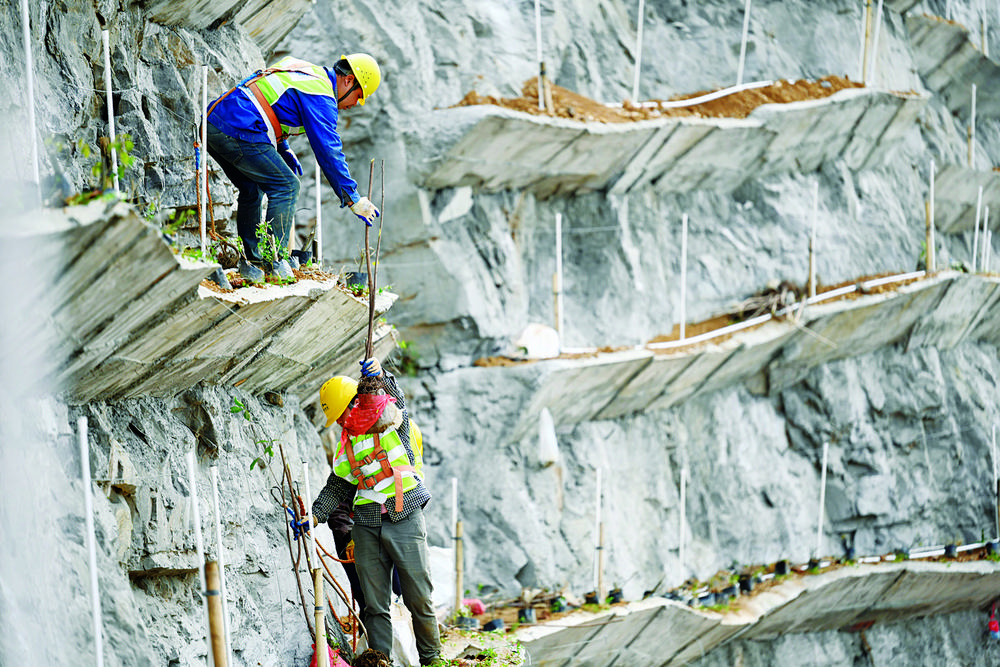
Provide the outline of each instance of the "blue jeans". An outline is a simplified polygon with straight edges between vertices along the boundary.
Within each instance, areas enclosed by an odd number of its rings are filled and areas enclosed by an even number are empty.
[[[263,195],[267,193],[268,203],[266,215],[269,233],[275,236],[277,244],[287,249],[300,185],[298,178],[285,163],[274,146],[268,143],[252,143],[229,137],[209,122],[207,129],[208,152],[220,165],[227,176],[238,190],[237,211],[237,230],[242,242],[247,260],[260,262],[262,258],[258,248],[256,231],[261,219],[261,207]]]
[[[391,656],[392,634],[390,611],[393,565],[398,569],[404,604],[410,612],[421,665],[431,663],[441,653],[437,621],[432,602],[432,586],[426,537],[425,519],[422,509],[418,508],[397,523],[392,523],[384,514],[382,525],[376,528],[355,524],[351,532],[355,543],[355,565],[366,601],[366,625],[369,647]]]

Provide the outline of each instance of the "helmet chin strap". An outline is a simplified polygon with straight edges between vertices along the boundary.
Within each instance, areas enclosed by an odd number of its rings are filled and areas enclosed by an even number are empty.
[[[353,93],[355,89],[360,89],[360,86],[355,76],[355,81],[353,86],[342,96],[338,98],[338,106],[345,99]]]

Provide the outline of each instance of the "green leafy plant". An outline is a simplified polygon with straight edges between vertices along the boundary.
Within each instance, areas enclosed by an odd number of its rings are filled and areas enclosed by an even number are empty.
[[[419,360],[420,356],[413,344],[405,339],[400,339],[398,342],[399,353],[398,366],[401,372],[408,377],[414,377],[418,374],[419,368]]]
[[[275,439],[258,438],[254,442],[255,445],[263,445],[263,455],[258,456],[253,459],[250,465],[250,470],[257,466],[263,470],[266,466],[269,460],[274,457],[273,445],[280,442]],[[247,405],[238,398],[234,397],[232,406],[230,406],[230,412],[235,415],[239,414],[247,421],[256,427],[257,421],[251,413]],[[264,455],[268,456],[268,460],[264,460]]]

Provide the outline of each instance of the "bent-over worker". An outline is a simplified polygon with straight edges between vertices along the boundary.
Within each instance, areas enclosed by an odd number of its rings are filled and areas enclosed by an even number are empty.
[[[359,53],[343,57],[330,69],[290,57],[283,58],[270,68],[255,73],[213,102],[209,108],[207,134],[208,151],[239,191],[237,206],[237,227],[246,259],[240,262],[240,275],[256,283],[264,279],[263,267],[270,273],[274,267],[265,266],[258,248],[257,228],[260,221],[263,194],[268,197],[266,218],[269,232],[280,247],[287,248],[294,215],[302,167],[287,141],[288,136],[305,133],[323,171],[341,201],[369,226],[380,213],[367,197],[360,196],[347,164],[338,127],[339,111],[364,103],[378,89],[381,79],[380,67],[370,55]]]
[[[353,524],[354,561],[366,603],[365,616],[369,647],[390,656],[393,638],[390,615],[393,565],[398,569],[403,601],[411,615],[421,665],[432,665],[440,654],[440,639],[432,599],[432,586],[423,509],[432,497],[414,468],[415,457],[410,444],[409,419],[402,394],[392,374],[382,370],[377,359],[371,358],[362,362],[362,376],[382,377],[387,395],[375,397],[382,405],[373,409],[358,407],[357,382],[341,375],[328,380],[320,389],[320,399],[329,427],[336,421],[343,429],[339,448],[326,484],[312,505],[314,525],[325,522],[340,502],[353,496]],[[381,415],[387,401],[393,401],[401,414],[401,422],[375,436],[367,432]],[[379,462],[386,458],[390,471]]]

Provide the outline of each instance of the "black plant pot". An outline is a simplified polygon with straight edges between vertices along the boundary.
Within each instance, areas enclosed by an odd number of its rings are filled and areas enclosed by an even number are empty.
[[[992,555],[1000,553],[1000,541],[995,540],[987,543],[986,546],[986,550],[987,554]]]
[[[532,606],[527,608],[521,609],[518,612],[518,618],[519,622],[523,623],[527,623],[531,624],[536,623],[536,615],[535,610]]]
[[[483,631],[489,631],[500,630],[504,628],[504,624],[503,619],[497,618],[489,621],[483,625]]]
[[[819,567],[819,560],[814,558],[812,558],[808,561],[808,565],[807,569],[810,570],[818,569]]]
[[[754,577],[749,574],[744,574],[739,576],[739,590],[745,594],[749,594],[753,591],[754,583]]]
[[[707,592],[698,597],[698,602],[699,606],[705,607],[714,606],[717,602],[717,597],[716,593],[712,592]]]
[[[456,627],[464,629],[477,629],[481,626],[479,620],[473,617],[463,617],[465,616],[456,618]]]
[[[789,564],[787,560],[780,560],[775,563],[774,571],[775,575],[787,575],[789,571]]]
[[[723,589],[722,593],[726,595],[731,598],[735,598],[739,596],[740,590],[739,585],[733,584]]]
[[[345,272],[345,281],[346,285],[360,285],[367,288],[368,277],[366,272]]]
[[[584,600],[585,604],[598,604],[599,600],[598,599],[598,594],[596,591],[592,591],[585,594]]]
[[[623,594],[621,588],[615,588],[610,591],[608,598],[608,603],[613,604],[621,602],[623,599]]]
[[[844,556],[843,561],[851,561],[855,560],[855,550],[853,546],[849,547],[845,547],[844,552]]]
[[[953,544],[945,545],[944,552],[944,556],[947,558],[956,558],[957,554],[957,545]]]
[[[297,259],[300,266],[304,266],[312,259],[313,255],[312,251],[302,250],[295,249],[290,252],[291,256]]]
[[[551,604],[550,610],[554,613],[565,611],[567,609],[567,605],[566,601],[564,597],[560,596],[553,600]]]

